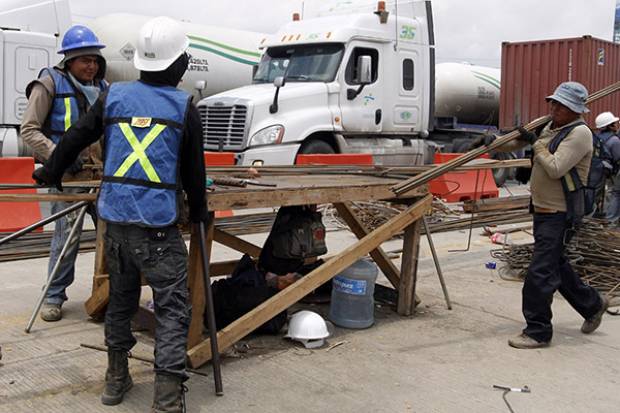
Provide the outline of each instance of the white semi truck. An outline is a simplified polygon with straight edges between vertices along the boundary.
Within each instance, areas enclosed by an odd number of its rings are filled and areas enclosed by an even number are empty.
[[[431,161],[434,143],[444,146],[449,150],[462,149],[472,135],[483,132],[479,127],[463,126],[462,122],[491,125],[496,121],[499,96],[499,70],[460,64],[435,65],[435,55],[431,1],[400,2],[388,12],[383,1],[366,10],[362,6],[354,15],[349,11],[303,20],[295,18],[260,45],[264,51],[252,84],[203,99],[198,105],[205,127],[205,149],[237,152],[238,164],[294,164],[298,154],[322,153],[372,152],[378,164],[413,164]]]

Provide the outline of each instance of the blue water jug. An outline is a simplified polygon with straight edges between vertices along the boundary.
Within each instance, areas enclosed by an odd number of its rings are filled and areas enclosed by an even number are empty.
[[[370,327],[374,322],[374,287],[378,272],[377,266],[369,259],[361,259],[356,262],[340,273],[332,280],[332,291],[329,315],[329,319],[336,325],[347,328],[360,329]]]

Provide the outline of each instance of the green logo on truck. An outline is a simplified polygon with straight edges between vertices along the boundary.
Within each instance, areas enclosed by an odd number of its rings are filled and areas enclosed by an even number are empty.
[[[406,25],[401,26],[400,39],[407,40],[413,40],[415,36],[415,28],[414,26]]]

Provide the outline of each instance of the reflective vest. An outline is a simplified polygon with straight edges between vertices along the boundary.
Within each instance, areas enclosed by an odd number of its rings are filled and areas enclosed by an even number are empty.
[[[576,168],[572,167],[567,174],[562,177],[561,181],[567,209],[567,221],[576,227],[582,223],[583,217],[591,212],[589,205],[587,186],[583,184]],[[555,153],[561,143],[571,131],[578,126],[585,125],[585,122],[577,122],[565,127],[559,131],[549,144],[548,149],[551,154]]]
[[[87,111],[88,105],[86,98],[82,98],[84,103],[80,105],[76,93],[76,89],[67,75],[60,71],[50,67],[41,70],[38,77],[41,78],[48,75],[52,78],[55,86],[55,93],[52,108],[45,123],[44,132],[56,145],[66,131],[73,124]],[[103,91],[107,88],[107,84],[104,80],[100,80],[98,86]]]
[[[180,189],[179,178],[179,155],[185,117],[191,97],[185,92],[170,86],[152,86],[139,81],[116,83],[111,85],[106,100],[104,112],[105,131],[104,146],[104,165],[103,176],[97,204],[98,214],[104,221],[123,224],[134,224],[146,227],[163,227],[175,223],[178,217],[178,209]]]

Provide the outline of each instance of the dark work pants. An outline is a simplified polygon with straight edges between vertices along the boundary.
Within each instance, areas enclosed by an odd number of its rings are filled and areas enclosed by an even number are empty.
[[[105,336],[106,344],[111,350],[128,351],[137,343],[130,330],[130,323],[138,308],[141,288],[141,273],[153,291],[156,322],[155,353],[155,372],[177,376],[186,379],[186,348],[191,309],[188,300],[187,273],[187,250],[178,228],[173,226],[159,229],[147,229],[132,225],[107,224],[105,239],[105,250],[110,279],[110,299],[105,318]]]
[[[585,284],[573,270],[565,254],[565,244],[570,236],[567,232],[569,225],[566,220],[566,213],[554,213],[548,214],[534,213],[534,236],[535,240],[532,258],[522,291],[522,310],[528,326],[522,332],[540,342],[547,342],[551,340],[553,331],[551,322],[552,316],[551,305],[555,291],[558,290],[573,308],[585,319],[592,317],[601,307],[602,303],[599,293],[593,288]]]

